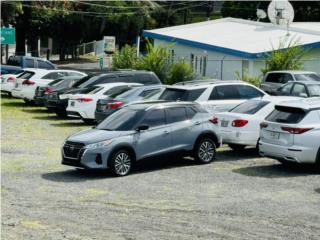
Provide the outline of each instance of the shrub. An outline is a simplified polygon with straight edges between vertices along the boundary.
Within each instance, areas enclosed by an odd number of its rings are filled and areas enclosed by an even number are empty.
[[[170,68],[169,75],[167,81],[164,83],[168,84],[172,84],[183,81],[187,81],[193,79],[195,75],[193,68],[187,63],[183,61],[179,62],[177,62],[172,64]]]
[[[134,69],[137,62],[137,55],[136,48],[128,45],[123,46],[120,51],[116,51],[114,55],[113,54],[113,58],[112,65],[113,63],[113,68],[118,69]]]
[[[269,71],[282,70],[299,70],[303,69],[303,63],[302,59],[306,53],[306,50],[298,45],[298,41],[297,41],[293,38],[292,38],[288,40],[284,40],[280,42],[278,48],[276,49],[273,48],[272,52],[268,53],[266,56],[266,68],[261,70],[263,74],[264,74]]]
[[[260,83],[260,78],[258,77],[251,76],[246,72],[245,71],[242,77],[239,71],[238,71],[235,73],[237,80],[241,80],[251,84],[255,86],[259,87]]]

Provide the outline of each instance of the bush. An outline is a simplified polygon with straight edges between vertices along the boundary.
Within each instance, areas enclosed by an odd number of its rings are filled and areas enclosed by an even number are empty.
[[[193,68],[187,63],[183,61],[180,62],[174,63],[173,63],[170,68],[169,75],[167,81],[164,83],[168,84],[172,84],[183,81],[187,81],[193,79],[195,75]]]
[[[287,40],[281,41],[277,49],[273,48],[272,52],[267,54],[266,57],[266,68],[261,70],[263,74],[264,74],[270,71],[281,70],[299,70],[303,69],[303,63],[302,59],[305,54],[306,54],[306,50],[298,45],[298,41],[294,40],[294,38],[290,39],[292,40]]]
[[[114,55],[113,56],[113,60],[112,65],[113,63],[113,68],[118,69],[134,69],[137,62],[137,51],[135,47],[132,47],[128,45],[123,46],[120,51],[116,51]]]
[[[154,47],[151,43],[147,43],[147,54],[138,59],[136,66],[137,69],[144,70],[153,71],[159,78],[162,82],[166,82],[166,81],[168,77],[168,73],[170,66],[168,59],[169,57],[169,53],[167,48],[160,46]]]
[[[251,76],[246,72],[245,71],[242,77],[239,71],[237,71],[235,75],[236,75],[237,80],[241,80],[251,84],[257,87],[259,87],[260,83],[260,78],[258,77]]]

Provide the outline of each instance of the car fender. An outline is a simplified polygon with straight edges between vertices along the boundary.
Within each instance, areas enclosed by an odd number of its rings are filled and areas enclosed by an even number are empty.
[[[129,151],[132,154],[133,160],[134,163],[136,160],[136,154],[134,149],[133,146],[128,143],[121,143],[117,145],[112,148],[108,157],[107,162],[108,167],[110,162],[111,161],[109,161],[113,154],[117,151],[121,149],[125,149]]]
[[[212,139],[215,143],[216,144],[216,148],[218,148],[221,144],[221,143],[216,133],[212,131],[208,130],[203,132],[196,138],[196,139],[194,143],[194,146],[199,140],[200,139],[207,136],[208,137],[212,138]]]

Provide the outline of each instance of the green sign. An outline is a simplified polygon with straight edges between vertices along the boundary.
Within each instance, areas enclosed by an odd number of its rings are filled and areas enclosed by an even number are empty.
[[[15,36],[15,28],[1,28],[0,32],[1,40],[1,44],[14,44],[16,43]]]

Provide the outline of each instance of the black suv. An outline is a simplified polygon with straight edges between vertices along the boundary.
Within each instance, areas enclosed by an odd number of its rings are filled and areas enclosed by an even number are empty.
[[[140,83],[144,85],[158,85],[162,83],[157,76],[153,72],[145,71],[126,70],[124,71],[113,71],[101,74],[96,74],[85,77],[77,82],[70,88],[60,89],[51,93],[47,95],[45,105],[48,109],[55,112],[59,116],[66,116],[66,110],[68,103],[68,99],[60,99],[58,95],[65,94],[75,94],[80,92],[85,88],[100,84],[118,82],[136,83]]]

